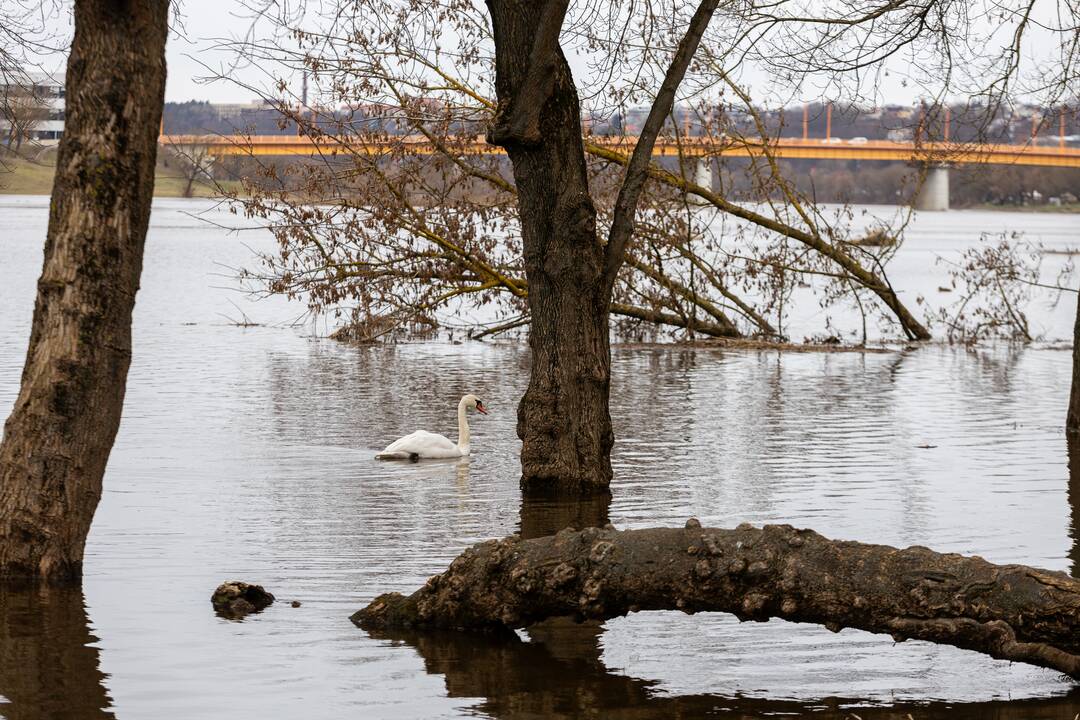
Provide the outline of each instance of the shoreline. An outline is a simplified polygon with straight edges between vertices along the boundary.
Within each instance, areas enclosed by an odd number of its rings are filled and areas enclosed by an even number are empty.
[[[43,160],[32,160],[24,157],[7,154],[0,155],[0,195],[50,195],[55,167],[56,151],[48,151]],[[1080,202],[1058,205],[1001,205],[988,203],[966,206],[952,206],[950,210],[1061,214],[1080,214]],[[173,198],[185,198],[183,191],[188,180],[174,167],[167,167],[160,156],[155,171],[154,197]],[[215,186],[201,179],[193,184],[191,198],[215,198],[220,196]],[[241,180],[225,180],[220,185],[231,191],[241,191]]]
[[[0,156],[0,195],[35,196],[51,196],[55,166],[55,153],[49,153],[47,158],[38,161],[9,155]],[[160,160],[155,168],[154,197],[171,198],[184,198],[184,190],[187,179],[173,168],[165,167]],[[196,181],[192,186],[191,199],[220,197],[216,187],[203,181]],[[224,186],[240,185],[235,181],[225,181]]]

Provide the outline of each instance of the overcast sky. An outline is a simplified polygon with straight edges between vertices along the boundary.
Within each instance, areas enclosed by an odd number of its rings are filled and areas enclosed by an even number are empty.
[[[252,21],[239,0],[181,0],[179,20],[167,44],[168,77],[166,88],[166,101],[204,100],[217,103],[253,101],[258,94],[229,81],[206,82],[199,80],[211,74],[207,66],[246,83],[269,88],[268,68],[232,67],[235,58],[229,51],[214,48],[224,40],[243,37],[252,28]],[[905,80],[904,68],[897,68],[884,79],[877,93],[879,101],[905,104],[912,103],[926,93],[924,88]],[[69,8],[62,8],[54,21],[57,31],[70,37],[71,21]],[[55,56],[42,59],[43,68],[51,71],[62,70],[65,60]],[[743,82],[754,84],[753,71]],[[571,58],[571,65],[578,64]]]

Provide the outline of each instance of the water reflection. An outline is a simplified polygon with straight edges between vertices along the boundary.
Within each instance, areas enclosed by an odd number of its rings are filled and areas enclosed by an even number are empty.
[[[1070,573],[1075,577],[1080,577],[1080,436],[1067,433],[1066,438],[1069,473],[1068,490],[1068,498],[1070,509],[1070,527],[1069,534],[1072,541],[1069,556],[1071,562]]]
[[[99,640],[91,634],[81,589],[59,587],[13,587],[0,585],[0,715],[11,720],[30,720],[60,718],[75,718],[90,720],[97,718],[114,718],[109,695],[104,686],[105,675],[99,669],[99,652],[93,645]]]
[[[601,527],[609,523],[610,493],[605,493],[580,500],[572,500],[550,494],[535,494],[523,493],[520,511],[519,533],[525,539],[548,536],[568,527],[578,530],[588,527]]]
[[[929,703],[874,706],[859,700],[833,697],[811,702],[803,702],[705,694],[667,695],[654,682],[609,672],[601,659],[601,626],[588,623],[579,625],[566,618],[556,618],[528,628],[529,642],[512,633],[489,635],[449,632],[416,632],[372,633],[373,638],[409,645],[421,655],[427,674],[444,676],[447,694],[453,698],[482,698],[476,710],[500,719],[605,717],[620,720],[654,718],[717,716],[734,719],[781,715],[811,715],[822,718],[880,720],[919,717],[947,717],[953,720],[1075,720],[1075,701],[1080,701],[1080,688],[1066,697],[1048,700],[966,703]]]

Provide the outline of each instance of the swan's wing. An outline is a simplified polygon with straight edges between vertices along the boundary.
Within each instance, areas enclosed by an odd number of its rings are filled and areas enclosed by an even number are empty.
[[[422,458],[440,458],[461,456],[457,445],[444,436],[421,430],[400,438],[389,445],[377,456],[404,457],[415,454]]]

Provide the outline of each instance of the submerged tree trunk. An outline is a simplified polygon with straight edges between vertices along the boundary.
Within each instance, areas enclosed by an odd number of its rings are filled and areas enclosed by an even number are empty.
[[[673,105],[675,94],[720,0],[700,0],[665,74],[624,174],[605,244],[597,236],[595,207],[589,193],[578,97],[569,66],[559,47],[559,36],[569,0],[525,2],[518,0],[487,0],[493,27],[498,107],[488,138],[491,143],[505,147],[514,169],[532,322],[530,337],[533,364],[529,387],[519,407],[518,433],[522,440],[522,484],[524,492],[555,492],[578,496],[606,492],[612,474],[609,454],[614,441],[608,407],[610,380],[609,307],[612,291],[634,231],[634,216],[646,179],[653,145]]]
[[[614,440],[608,406],[610,379],[609,294],[602,281],[606,256],[596,232],[596,211],[589,192],[578,99],[569,67],[556,41],[566,3],[559,0],[531,3],[508,0],[488,0],[496,49],[496,87],[500,111],[490,134],[491,141],[505,147],[513,166],[518,198],[531,320],[530,344],[532,363],[530,382],[518,410],[518,434],[522,441],[522,488],[528,492],[557,490],[578,495],[605,491],[612,477],[609,455]]]
[[[642,610],[718,611],[732,613],[742,620],[764,621],[772,617],[824,625],[835,632],[845,627],[892,635],[895,640],[920,639],[982,652],[992,657],[1044,666],[1080,679],[1080,582],[1067,575],[1019,565],[998,566],[979,558],[937,553],[923,547],[899,548],[829,540],[814,532],[776,525],[757,529],[745,525],[733,530],[704,529],[693,519],[682,529],[617,530],[589,528],[526,541],[515,536],[474,546],[456,559],[444,574],[431,577],[425,586],[408,597],[395,593],[380,596],[352,618],[363,629],[422,627],[457,629],[520,628],[556,615],[602,620]]]
[[[1072,375],[1070,399],[1067,417],[1066,430],[1068,434],[1080,435],[1080,292],[1077,292],[1077,309],[1074,327],[1074,334],[1072,360]]]
[[[131,352],[131,315],[138,286],[153,188],[158,129],[163,105],[168,4],[166,0],[138,2],[78,0],[75,5],[75,34],[68,63],[66,128],[59,150],[42,274],[39,280],[28,351],[18,395],[0,446],[0,578],[37,577],[54,580],[80,578],[85,541],[101,492],[102,477],[120,419]]]

